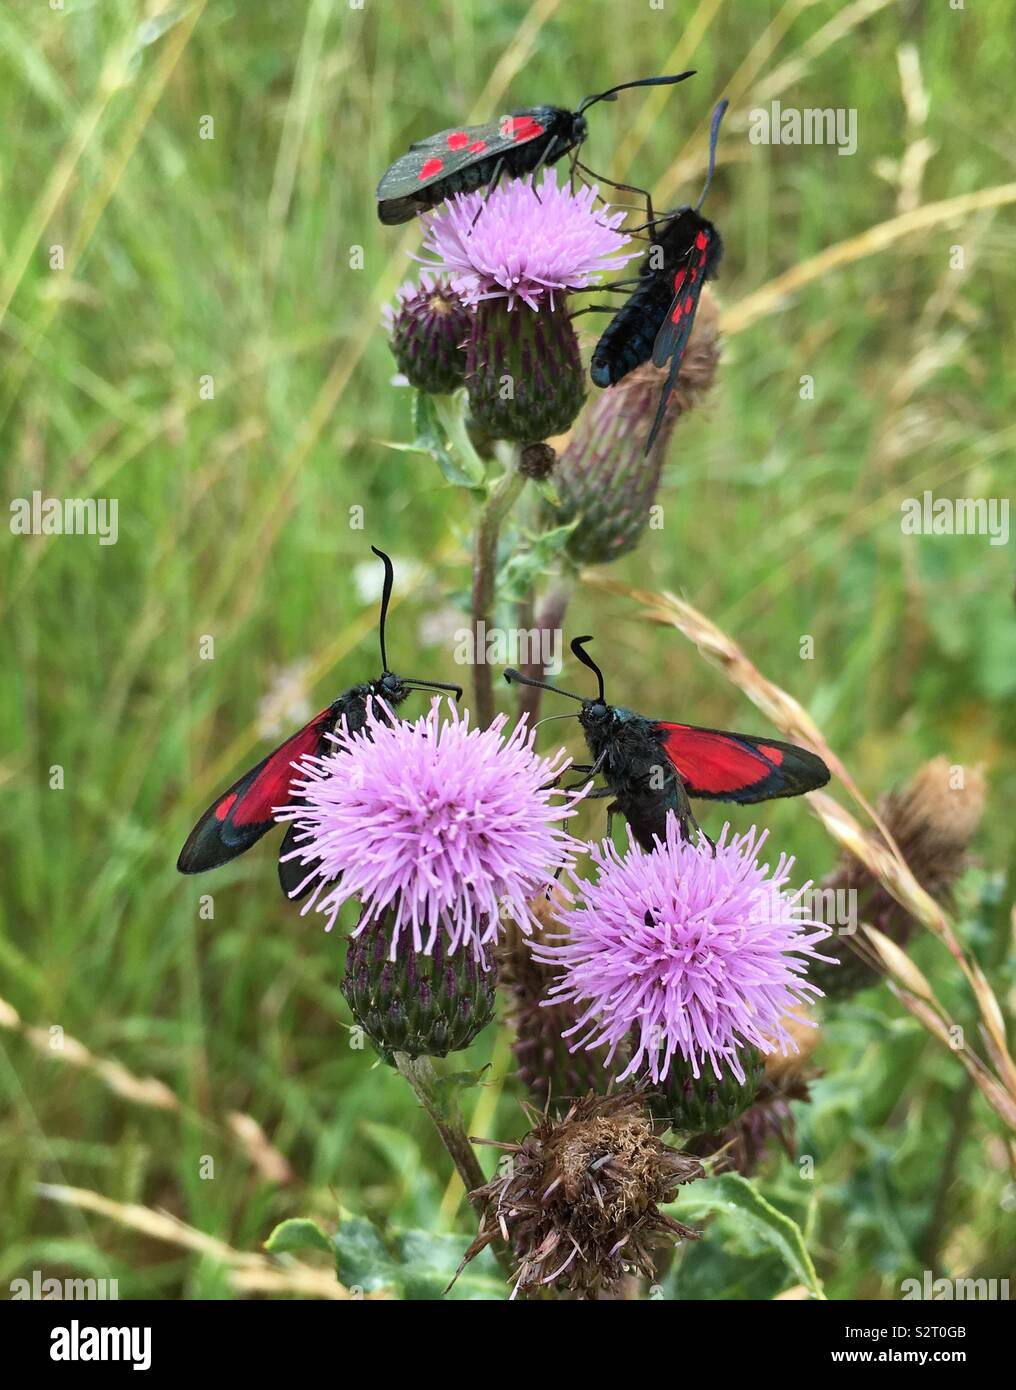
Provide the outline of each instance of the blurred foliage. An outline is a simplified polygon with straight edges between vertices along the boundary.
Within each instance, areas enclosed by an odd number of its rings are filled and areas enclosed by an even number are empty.
[[[317,708],[376,667],[373,540],[402,562],[388,640],[400,668],[453,680],[450,597],[467,585],[469,504],[429,459],[383,447],[413,439],[410,392],[396,390],[378,311],[411,266],[416,230],[379,227],[372,195],[379,173],[414,137],[523,102],[569,102],[623,79],[695,65],[700,76],[669,94],[630,94],[591,111],[587,163],[679,203],[700,185],[703,123],[719,94],[733,97],[709,208],[728,247],[718,290],[728,309],[790,267],[907,209],[1013,180],[1008,6],[997,0],[956,8],[913,0],[651,7],[594,0],[469,0],[445,6],[303,0],[291,6],[68,0],[0,11],[0,432],[6,496],[117,497],[120,539],[9,537],[0,554],[5,652],[0,678],[5,865],[0,992],[23,1017],[170,1086],[180,1110],[141,1107],[22,1034],[0,1033],[0,1282],[35,1267],[118,1277],[122,1296],[231,1297],[219,1265],[35,1196],[38,1181],[64,1182],[168,1210],[238,1249],[258,1249],[278,1221],[299,1214],[336,1229],[339,1204],[387,1232],[428,1230],[436,1270],[473,1227],[442,1149],[399,1077],[349,1045],[340,938],[282,903],[267,845],[201,881],[177,876],[174,858],[198,811],[300,717],[269,695],[288,671]],[[683,592],[815,715],[861,785],[873,797],[935,754],[988,768],[991,802],[958,928],[1001,994],[1008,993],[1016,688],[1012,550],[978,537],[902,537],[899,504],[907,496],[1007,496],[1012,480],[1014,241],[1011,218],[986,213],[912,236],[827,273],[726,339],[717,389],[677,434],[665,478],[666,525],[616,568],[621,579]],[[815,1158],[814,1178],[775,1156],[757,1183],[762,1200],[798,1226],[829,1297],[890,1298],[931,1259],[937,1272],[1010,1276],[1012,1208],[1001,1132],[956,1065],[877,987],[827,1012],[813,1104],[798,1108],[801,1152]],[[577,594],[568,628],[595,631],[616,699],[658,715],[750,730],[760,718],[674,634],[631,622],[622,601]],[[665,1288],[678,1296],[770,1296],[800,1279],[737,1211],[711,1216],[711,1237],[678,1257]],[[858,152],[749,145],[745,113],[776,94],[787,105],[857,108]],[[470,1132],[516,1138],[522,1131],[504,1030],[488,1029],[460,1065],[495,1064],[471,1097]],[[834,852],[799,802],[759,812],[816,880]],[[225,1123],[232,1110],[252,1114],[294,1170],[291,1183],[268,1180]],[[914,949],[959,1016],[973,1016],[944,951],[929,938]],[[904,98],[898,54],[915,49],[928,105]],[[375,1233],[398,1264],[405,1240]],[[201,636],[214,636],[214,661],[198,659]],[[932,142],[923,177],[914,147]],[[599,321],[578,320],[590,345]]]

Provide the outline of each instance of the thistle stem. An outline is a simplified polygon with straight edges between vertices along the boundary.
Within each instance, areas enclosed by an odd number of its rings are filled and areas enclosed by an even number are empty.
[[[481,513],[475,539],[472,591],[472,617],[474,640],[478,647],[482,633],[493,626],[498,543],[501,526],[524,488],[526,481],[515,466],[505,471],[493,486]],[[485,728],[493,721],[496,713],[491,666],[483,659],[483,653],[476,649],[474,656],[473,677],[475,712],[478,727]]]
[[[544,631],[554,632],[561,629],[566,611],[575,587],[575,576],[566,573],[556,580],[545,597],[535,624],[539,633],[540,652],[544,651],[543,636]],[[518,716],[527,715],[530,729],[538,718],[543,692],[539,687],[519,685]],[[525,663],[522,673],[541,681],[547,678],[546,669],[540,661],[533,663]]]
[[[395,1051],[394,1058],[396,1067],[410,1085],[422,1106],[429,1115],[463,1182],[467,1196],[484,1185],[486,1179],[464,1127],[456,1099],[449,1102],[442,1094],[431,1058],[427,1056],[412,1058],[406,1053]],[[506,1250],[499,1248],[493,1251],[507,1273],[511,1274],[511,1267]],[[482,1219],[484,1206],[482,1199],[473,1202]]]

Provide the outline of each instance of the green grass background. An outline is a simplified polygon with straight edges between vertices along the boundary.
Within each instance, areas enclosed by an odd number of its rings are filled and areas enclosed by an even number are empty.
[[[468,505],[427,460],[385,449],[382,440],[410,437],[408,394],[396,392],[378,310],[408,269],[415,234],[378,226],[372,194],[379,173],[414,137],[521,102],[571,102],[620,80],[694,65],[700,76],[665,97],[631,94],[592,110],[587,162],[679,202],[699,186],[704,122],[720,94],[735,97],[709,207],[728,248],[718,291],[730,313],[775,276],[907,209],[1012,182],[1016,163],[1005,3],[665,4],[572,0],[246,5],[220,0],[167,11],[126,0],[40,2],[0,10],[0,437],[6,496],[118,497],[120,542],[105,549],[87,537],[2,537],[1,810],[5,835],[0,994],[39,1035],[0,1031],[0,1288],[30,1269],[119,1277],[121,1295],[232,1297],[224,1265],[37,1196],[37,1182],[64,1183],[167,1211],[240,1250],[256,1250],[279,1218],[309,1213],[334,1226],[337,1204],[384,1222],[466,1233],[470,1226],[443,1153],[400,1078],[349,1047],[340,940],[280,901],[271,851],[254,852],[204,881],[178,877],[174,858],[199,809],[267,748],[258,708],[280,671],[306,662],[314,710],[376,667],[375,606],[351,582],[371,540],[422,569],[393,612],[389,642],[401,669],[450,679],[450,646],[420,625],[467,584]],[[959,918],[962,937],[1007,996],[1016,683],[1012,550],[978,537],[902,537],[899,500],[917,495],[1004,497],[1012,493],[1014,234],[1007,206],[906,236],[823,274],[727,339],[718,388],[676,436],[665,479],[666,525],[614,571],[619,579],[683,592],[809,709],[871,797],[937,754],[988,770],[990,802]],[[1001,1129],[950,1058],[881,989],[827,1012],[815,1103],[799,1117],[815,1180],[775,1158],[761,1180],[768,1198],[800,1222],[831,1297],[886,1298],[924,1267],[930,1240],[937,1272],[1012,1275],[1013,1188],[1007,1185]],[[659,715],[762,730],[763,719],[675,633],[642,626],[624,599],[579,593],[569,626],[597,631],[614,698]],[[775,1294],[793,1279],[747,1231],[719,1226],[681,1273],[683,1293]],[[786,105],[857,108],[858,153],[749,145],[744,115],[774,94]],[[504,1031],[490,1029],[463,1060],[495,1063],[493,1084],[470,1093],[472,1131],[517,1138],[522,1129]],[[133,1102],[47,1046],[51,1027],[175,1093],[176,1113]],[[830,867],[833,845],[799,802],[762,812],[810,878]],[[226,1128],[232,1111],[253,1115],[293,1167],[290,1183],[267,1181]],[[959,1018],[974,1019],[942,949],[924,939],[917,956]],[[898,54],[914,49],[928,106],[905,102]],[[199,918],[199,893],[214,893],[214,921]],[[215,636],[215,660],[197,659],[201,635]],[[365,531],[349,529],[351,506],[365,508]],[[814,376],[815,400],[800,400],[801,376]],[[64,247],[65,270],[49,269],[52,245]],[[799,659],[802,635],[814,637],[815,660]]]

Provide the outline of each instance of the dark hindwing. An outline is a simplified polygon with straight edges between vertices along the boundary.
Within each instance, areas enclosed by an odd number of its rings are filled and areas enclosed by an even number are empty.
[[[333,706],[329,706],[246,773],[208,807],[191,832],[178,858],[177,867],[181,873],[200,873],[230,861],[246,851],[277,823],[271,809],[291,801],[290,785],[295,774],[292,765],[306,755],[317,753],[333,718]]]
[[[828,782],[830,773],[822,759],[804,748],[777,740],[660,721],[657,726],[662,747],[692,797],[748,804],[775,798],[798,795],[817,789]]]
[[[669,309],[672,296],[668,280],[654,275],[645,277],[614,316],[600,337],[591,359],[590,376],[596,386],[611,387],[650,358],[655,340]]]

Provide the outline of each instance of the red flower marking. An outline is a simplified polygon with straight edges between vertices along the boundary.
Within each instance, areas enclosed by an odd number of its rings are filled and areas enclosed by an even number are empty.
[[[229,811],[237,799],[237,792],[223,798],[217,806],[215,810],[215,816],[218,821],[224,821]]]
[[[487,147],[486,141],[482,140],[477,140],[469,146],[469,153],[476,153],[485,150]]]
[[[421,181],[432,177],[441,171],[443,167],[443,160],[437,157],[433,157],[426,160],[423,165],[418,176]]]
[[[447,137],[447,144],[450,150],[454,151],[464,148],[469,142],[469,137],[467,133],[460,131],[450,133]]]
[[[697,248],[701,250],[705,250],[707,243],[707,238],[705,233],[700,230],[697,235],[695,243]]]

